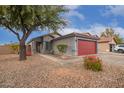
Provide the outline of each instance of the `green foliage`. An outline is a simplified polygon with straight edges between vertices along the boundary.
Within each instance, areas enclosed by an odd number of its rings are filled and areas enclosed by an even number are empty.
[[[30,34],[34,31],[54,31],[54,32],[58,30],[58,29],[62,29],[66,24],[67,23],[63,16],[61,15],[68,11],[64,6],[46,5],[2,5],[4,6],[0,6],[0,26],[8,29],[16,36],[19,41],[20,47],[20,60],[25,60],[26,58],[26,51],[25,51],[24,52],[22,47],[26,44],[25,43]],[[27,49],[23,49],[25,50]]]
[[[44,5],[13,5],[8,5],[4,6],[0,6],[0,26],[5,27],[11,31],[11,32],[17,36],[18,40],[22,42],[22,41],[25,42],[29,36],[33,31],[41,31],[45,30],[50,31],[57,31],[58,29],[62,29],[66,24],[66,20],[63,18],[61,14],[66,12],[68,11],[64,6]],[[22,37],[19,32],[23,32]]]
[[[104,32],[101,33],[101,38],[102,36],[107,37],[112,37],[116,34],[114,30],[111,28],[106,28]]]
[[[13,51],[14,53],[18,53],[19,51],[19,45],[17,44],[11,44],[10,47]]]
[[[64,53],[66,53],[67,49],[67,45],[61,44],[59,45],[57,45],[57,47],[59,51],[59,52]]]
[[[116,32],[111,28],[107,28],[104,32],[101,33],[101,37],[113,37],[115,40],[117,44],[119,44],[123,42],[123,40],[118,33],[114,33]]]
[[[123,43],[123,38],[121,38],[119,34],[117,35],[115,35],[115,40],[117,44],[119,44]]]
[[[7,25],[11,27],[12,28],[16,29],[16,31],[23,31],[25,27],[25,29],[27,29],[36,30],[37,28],[40,29],[38,28],[44,29],[48,29],[53,30],[53,31],[58,29],[65,25],[66,25],[66,23],[63,17],[59,15],[62,13],[64,13],[68,10],[63,6],[51,6],[53,5],[49,6],[50,5],[46,6],[44,5],[39,6],[41,5],[34,6],[36,5],[7,5],[5,6],[0,6],[0,19],[2,19],[2,22],[1,20],[0,25],[4,26]]]
[[[98,57],[94,56],[87,56],[89,57],[85,57],[84,60],[84,64],[85,68],[90,70],[97,71],[101,71],[102,69],[102,63],[100,62],[102,62]]]

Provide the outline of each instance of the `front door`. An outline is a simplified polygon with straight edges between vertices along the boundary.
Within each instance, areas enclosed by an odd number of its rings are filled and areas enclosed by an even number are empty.
[[[40,48],[41,42],[36,42],[36,52],[39,53],[40,53]]]
[[[110,52],[112,52],[114,51],[114,47],[115,45],[114,44],[110,44],[109,46],[110,50],[109,48]]]

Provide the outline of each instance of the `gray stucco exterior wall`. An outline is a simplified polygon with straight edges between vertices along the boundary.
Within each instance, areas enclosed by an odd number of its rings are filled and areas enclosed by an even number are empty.
[[[59,40],[53,42],[53,50],[55,54],[60,54],[60,53],[57,48],[57,45],[62,44],[68,45],[67,46],[67,50],[65,54],[68,55],[70,55],[75,56],[77,51],[76,42],[75,41],[75,37],[69,37],[71,38],[67,38]]]
[[[32,54],[35,54],[36,52],[36,44],[33,40],[30,44],[31,46],[31,50]]]

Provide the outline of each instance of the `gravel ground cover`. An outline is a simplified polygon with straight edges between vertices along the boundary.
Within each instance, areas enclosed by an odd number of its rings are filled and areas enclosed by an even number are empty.
[[[46,87],[53,88],[67,88],[65,87],[74,88],[85,88],[94,87],[92,88],[99,87],[103,87],[107,88],[109,87],[120,88],[124,88],[124,71],[123,66],[114,65],[110,64],[107,64],[107,62],[103,63],[103,71],[99,72],[95,72],[87,70],[84,69],[83,65],[83,61],[71,62],[62,65],[58,62],[54,62],[50,60],[44,58],[38,55],[36,55],[27,58],[29,59],[24,62],[19,62],[18,60],[18,56],[16,55],[0,55],[0,87],[25,88],[33,88],[31,87],[38,88],[48,88]],[[123,61],[124,57],[122,60]]]

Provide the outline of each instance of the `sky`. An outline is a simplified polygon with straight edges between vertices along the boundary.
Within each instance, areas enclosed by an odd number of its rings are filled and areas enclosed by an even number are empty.
[[[80,6],[78,5],[75,5],[71,6],[64,6],[70,10],[70,11],[65,14],[61,15],[68,21],[68,25],[62,30],[59,30],[59,33],[64,35],[73,32],[77,32],[81,33],[86,32],[90,32],[91,34],[95,34],[100,35],[101,32],[106,31],[104,30],[108,27],[112,27],[115,31],[117,34],[118,32],[123,39],[124,37],[124,6],[109,6],[89,5],[89,6],[84,5]],[[4,44],[12,42],[16,42],[18,41],[14,35],[8,30],[4,28],[0,27],[0,44]],[[33,32],[28,39],[28,41],[32,38],[48,33],[46,32]]]

